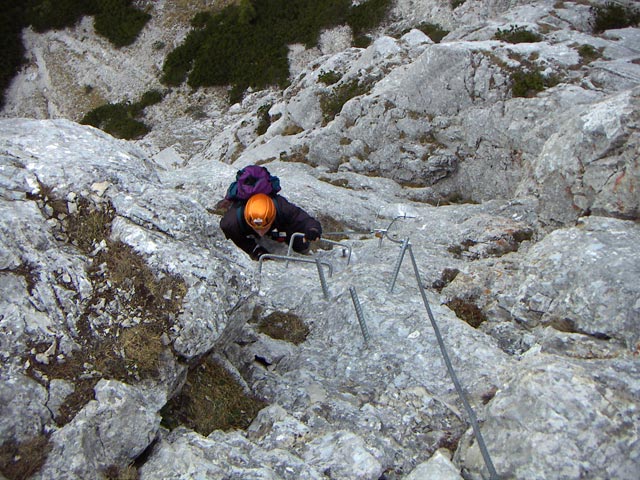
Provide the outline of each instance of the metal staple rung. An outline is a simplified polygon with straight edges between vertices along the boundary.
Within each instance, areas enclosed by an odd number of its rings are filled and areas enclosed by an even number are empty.
[[[322,265],[320,259],[316,258],[315,261],[317,268],[320,281],[324,296],[327,301],[330,297],[330,296],[328,288],[322,267]]]
[[[352,253],[352,247],[344,244],[340,242],[320,237],[319,240],[328,243],[339,246],[344,249],[348,250],[347,265],[349,265]],[[292,234],[289,242],[287,254],[288,256],[292,256],[293,246],[294,240],[301,237],[304,238],[306,234],[297,232]]]
[[[354,287],[350,287],[349,289],[355,309],[356,313],[366,345],[368,346],[370,338],[367,326],[366,325],[363,312],[358,298],[357,293]]]
[[[301,257],[287,256],[272,254],[265,254],[260,257],[258,265],[258,290],[260,287],[263,261],[270,259],[286,260],[288,265],[289,261],[304,263],[312,263],[317,264],[320,281],[325,298],[329,300],[329,294],[322,266],[323,264],[328,268],[330,278],[333,274],[333,266],[330,262],[316,258],[312,259]]]
[[[394,271],[391,284],[390,283],[389,293],[392,293],[403,261],[406,252],[409,247],[410,249],[409,237],[402,242],[402,247],[394,269]]]

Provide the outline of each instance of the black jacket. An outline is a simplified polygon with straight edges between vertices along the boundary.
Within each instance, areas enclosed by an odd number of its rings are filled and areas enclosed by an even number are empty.
[[[277,195],[272,197],[276,206],[277,216],[269,231],[264,237],[271,238],[278,237],[288,243],[293,233],[303,233],[312,239],[318,238],[322,232],[321,224],[302,209],[281,196]],[[236,202],[224,215],[220,222],[220,226],[226,237],[232,241],[255,260],[259,259],[260,255],[269,252],[257,243],[258,235],[244,220],[244,202]],[[293,249],[299,252],[305,251],[309,245],[306,240],[300,237],[294,240]]]

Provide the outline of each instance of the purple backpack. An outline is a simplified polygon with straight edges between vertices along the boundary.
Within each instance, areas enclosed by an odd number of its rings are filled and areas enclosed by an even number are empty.
[[[268,170],[264,167],[256,165],[250,165],[238,171],[235,180],[229,187],[224,199],[233,201],[238,200],[248,200],[253,194],[262,193],[269,195],[274,195],[281,190],[279,178],[270,174]]]

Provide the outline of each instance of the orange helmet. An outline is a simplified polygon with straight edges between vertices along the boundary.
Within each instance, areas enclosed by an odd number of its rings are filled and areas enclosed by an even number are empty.
[[[250,197],[245,206],[244,213],[244,218],[248,225],[259,233],[264,233],[269,230],[276,217],[276,208],[273,199],[263,193],[259,193]]]

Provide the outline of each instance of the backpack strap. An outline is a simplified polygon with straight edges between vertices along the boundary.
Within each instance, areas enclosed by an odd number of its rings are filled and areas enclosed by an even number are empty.
[[[236,210],[237,221],[242,233],[243,234],[247,235],[247,234],[251,233],[251,229],[248,226],[244,220],[244,217],[245,203],[242,203]]]

